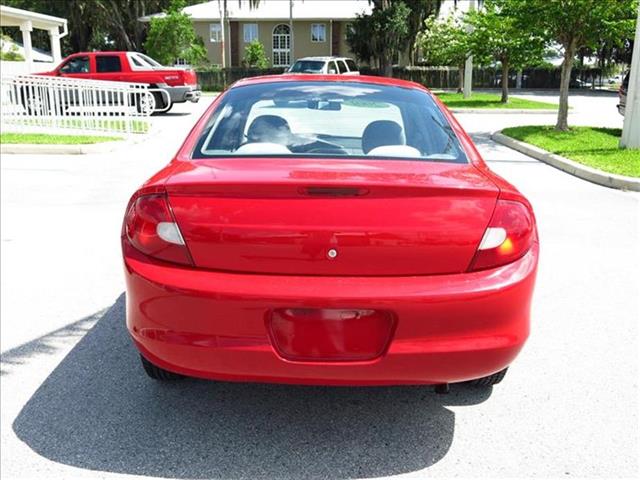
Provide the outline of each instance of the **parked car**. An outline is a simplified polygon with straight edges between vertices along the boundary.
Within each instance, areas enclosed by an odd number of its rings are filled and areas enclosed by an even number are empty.
[[[576,89],[585,88],[592,88],[593,84],[591,81],[583,80],[579,78],[574,78],[570,80],[570,88],[578,88]]]
[[[198,85],[195,70],[163,66],[150,57],[138,52],[84,52],[71,55],[63,60],[60,65],[52,71],[37,74],[51,76],[148,84],[154,90],[155,110],[167,111],[176,103],[181,103],[189,101],[196,102],[200,99],[201,91]],[[157,90],[164,90],[168,94],[169,104],[166,96]]]
[[[617,105],[618,111],[623,117],[625,114],[625,112],[627,93],[629,85],[630,72],[627,72],[621,85],[618,92],[619,96],[619,104]]]
[[[294,64],[290,66],[286,73],[324,74],[356,75],[360,75],[357,65],[353,59],[342,57],[306,57],[297,60]]]
[[[532,206],[518,190],[489,169],[460,125],[444,105],[420,84],[387,78],[281,75],[240,80],[217,98],[194,127],[173,160],[133,195],[126,210],[121,236],[127,287],[127,325],[149,377],[166,380],[187,376],[223,380],[332,385],[436,384],[445,392],[451,382],[468,382],[485,387],[499,382],[526,341],[538,256],[538,238]]]

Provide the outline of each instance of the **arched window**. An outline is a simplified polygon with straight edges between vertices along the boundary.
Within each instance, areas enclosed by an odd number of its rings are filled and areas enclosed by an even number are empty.
[[[289,25],[284,24],[279,24],[274,28],[272,37],[273,39],[273,67],[282,67],[290,65],[291,61],[290,54],[290,50],[291,38]]]

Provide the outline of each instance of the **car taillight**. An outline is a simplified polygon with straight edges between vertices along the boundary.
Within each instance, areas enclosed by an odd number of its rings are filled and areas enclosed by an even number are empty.
[[[125,217],[125,234],[132,247],[149,256],[171,262],[189,265],[193,264],[181,233],[169,207],[166,195],[160,194],[142,195],[131,203]]]
[[[499,199],[490,222],[484,234],[470,268],[470,271],[475,271],[498,267],[512,262],[523,256],[531,247],[536,238],[535,226],[533,216],[529,208],[521,202]]]

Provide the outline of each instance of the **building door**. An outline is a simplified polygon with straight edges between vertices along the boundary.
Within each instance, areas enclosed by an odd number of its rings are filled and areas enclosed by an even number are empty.
[[[282,67],[289,66],[291,62],[290,53],[290,45],[291,39],[289,26],[285,24],[280,24],[275,27],[273,31],[273,67]]]

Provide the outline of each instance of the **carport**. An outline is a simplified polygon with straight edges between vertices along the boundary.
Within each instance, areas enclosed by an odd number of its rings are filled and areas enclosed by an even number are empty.
[[[62,18],[52,16],[6,6],[0,4],[0,26],[5,27],[19,27],[21,31],[26,62],[28,71],[32,72],[32,50],[31,33],[34,28],[48,31],[50,40],[53,62],[57,64],[61,61],[61,56],[60,39],[68,34],[67,20]]]

